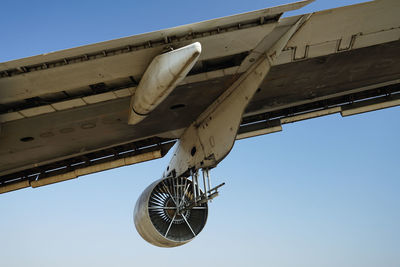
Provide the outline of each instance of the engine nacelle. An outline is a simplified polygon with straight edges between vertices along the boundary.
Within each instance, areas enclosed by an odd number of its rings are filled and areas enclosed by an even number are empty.
[[[194,195],[193,184],[187,177],[180,177],[174,178],[170,177],[156,181],[146,188],[137,201],[134,210],[134,220],[135,226],[139,234],[148,242],[156,246],[163,247],[174,247],[182,245],[190,241],[201,232],[207,220],[208,212],[207,202],[201,203],[194,205]]]

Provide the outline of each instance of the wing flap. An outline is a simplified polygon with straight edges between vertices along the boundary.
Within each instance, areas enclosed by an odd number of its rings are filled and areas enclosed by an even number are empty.
[[[100,153],[94,153],[86,154],[74,159],[70,159],[32,168],[2,176],[0,178],[2,182],[0,185],[0,194],[28,187],[34,188],[74,179],[84,175],[94,173],[119,167],[131,165],[163,157],[173,145],[175,141],[166,141],[162,144],[158,145],[150,145],[150,147],[145,147],[141,149],[131,149],[125,150],[129,147],[121,148],[115,147],[110,149],[114,154]]]

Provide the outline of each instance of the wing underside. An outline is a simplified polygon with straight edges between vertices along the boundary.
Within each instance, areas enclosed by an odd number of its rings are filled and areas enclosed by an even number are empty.
[[[282,130],[283,124],[336,113],[346,116],[393,106],[400,105],[400,20],[397,15],[400,8],[398,1],[383,0],[298,16],[281,19],[282,12],[305,5],[308,1],[175,28],[9,62],[0,63],[0,193],[30,186],[34,187],[74,178],[89,173],[132,164],[161,157],[166,154],[185,128],[238,78],[254,61],[258,54],[257,48],[265,42],[264,35],[281,36],[300,19],[304,20],[303,24],[293,37],[260,87],[243,116],[237,139],[250,137]],[[196,41],[202,43],[203,53],[189,74],[159,106],[144,120],[136,125],[127,125],[129,102],[146,67],[154,56],[166,51],[187,45]]]

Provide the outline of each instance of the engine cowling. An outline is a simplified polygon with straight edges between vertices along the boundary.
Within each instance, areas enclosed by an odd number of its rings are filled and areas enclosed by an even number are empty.
[[[174,178],[170,177],[156,181],[146,188],[137,201],[134,210],[134,220],[135,226],[139,234],[148,242],[156,246],[163,247],[174,247],[182,245],[190,241],[200,233],[204,227],[207,220],[208,212],[208,208],[207,203],[192,205],[194,198],[193,184],[187,177],[180,177]]]

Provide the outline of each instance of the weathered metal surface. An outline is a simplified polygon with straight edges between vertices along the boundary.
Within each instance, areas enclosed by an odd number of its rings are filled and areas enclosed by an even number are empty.
[[[230,28],[240,36],[246,33],[246,44],[236,42],[236,48],[211,55],[194,66],[194,70],[147,118],[137,125],[131,127],[125,123],[127,119],[129,98],[134,92],[140,77],[125,76],[110,80],[101,77],[92,84],[86,78],[81,81],[81,87],[70,88],[65,92],[44,93],[38,89],[42,95],[1,105],[0,160],[0,175],[5,175],[63,160],[78,158],[86,153],[103,151],[110,147],[155,136],[175,139],[179,137],[185,128],[229,87],[248,66],[255,53],[252,49],[258,45],[264,37],[262,33],[270,31],[270,24],[262,24],[260,18],[268,18],[275,22],[278,15],[265,10],[242,16],[228,18],[218,33],[218,25],[201,24],[199,30],[210,29],[209,36],[207,32],[189,34],[188,28],[184,26],[169,30],[49,54],[0,64],[3,76],[0,80],[25,76],[30,83],[29,75],[43,75],[52,74],[51,68],[60,72],[63,67],[74,66],[90,66],[89,62],[101,62],[107,58],[114,60],[123,55],[112,48],[128,49],[128,43],[135,43],[142,48],[125,53],[128,61],[133,61],[129,53],[146,51],[144,68],[162,45],[151,47],[145,41],[154,37],[172,37],[166,33],[175,32],[180,34],[174,42],[184,45],[197,39],[214,36],[208,49],[220,48],[221,44],[232,39],[226,39]],[[376,1],[359,5],[314,13],[308,20],[312,24],[301,28],[279,57],[247,108],[242,122],[267,120],[271,117],[286,118],[293,121],[301,118],[291,116],[332,107],[331,103],[338,105],[351,104],[354,97],[360,100],[390,94],[386,100],[391,101],[390,95],[398,92],[398,81],[400,77],[400,41],[395,41],[400,22],[393,10],[398,10],[399,1]],[[273,33],[278,35],[295,23],[299,16],[280,20]],[[17,67],[35,65],[39,70],[25,73],[23,68],[19,71]],[[66,65],[51,66],[53,61],[71,59]],[[367,24],[363,26],[353,22],[359,18],[364,18],[368,14]],[[307,57],[301,58],[301,46],[309,47]],[[248,26],[241,28],[234,23],[248,19]],[[338,35],[341,30],[349,34],[342,37]],[[327,23],[329,27],[323,29],[319,26]],[[81,56],[74,64],[74,56]],[[9,76],[2,70],[10,70]],[[0,92],[5,88],[0,85]],[[13,71],[20,72],[14,76]],[[91,57],[97,51],[98,55]]]
[[[396,94],[396,95],[390,97],[378,99],[372,99],[357,103],[356,103],[343,107],[341,111],[341,115],[344,116],[349,116],[367,112],[383,109],[400,105],[400,94]]]
[[[323,100],[318,100],[304,104],[296,105],[276,110],[264,112],[254,115],[248,115],[242,119],[242,124],[238,133],[237,139],[240,139],[274,132],[282,130],[282,125],[285,124],[337,113],[341,113],[342,116],[348,116],[371,111],[395,106],[399,105],[400,91],[400,79],[395,83],[392,82],[388,83],[379,84],[372,86],[364,87],[365,90],[354,93],[349,92],[349,94],[329,97]]]
[[[249,68],[245,73],[241,74],[237,80],[201,114],[192,123],[184,132],[179,139],[177,147],[174,153],[165,173],[174,173],[179,176],[193,169],[206,168],[214,167],[229,153],[233,146],[244,110],[268,73],[273,63],[277,58],[287,43],[303,22],[303,18],[299,18],[299,20],[280,37],[274,40],[270,46],[263,47],[264,50],[259,49],[259,57]],[[272,38],[267,35],[264,39]]]
[[[400,20],[398,16],[398,12],[400,8],[400,2],[395,0],[388,0],[384,1],[374,1],[348,6],[316,12],[311,15],[308,21],[287,45],[287,54],[280,60],[279,64],[323,56],[338,52],[351,50],[394,41],[399,40],[400,36]]]
[[[0,176],[0,193],[8,192],[27,187],[37,187],[55,183],[72,179],[88,174],[110,169],[134,164],[159,158],[166,154],[175,142],[171,140],[156,138],[140,141],[112,147],[106,149],[101,151],[85,154],[78,157],[63,160],[40,166],[38,166],[18,172]]]
[[[280,16],[284,12],[300,8],[313,1],[307,0],[288,4],[235,15],[186,25],[171,28],[167,29],[114,40],[94,44],[40,55],[13,61],[0,63],[0,72],[16,69],[22,66],[38,65],[41,66],[45,62],[51,62],[59,60],[62,62],[70,57],[74,58],[80,56],[85,60],[90,59],[83,56],[88,56],[94,54],[100,57],[104,57],[120,53],[124,50],[139,50],[161,45],[177,42],[184,40],[191,40],[205,36],[209,36],[221,34],[228,32],[251,28],[262,24],[266,24],[271,20],[276,21]]]
[[[253,123],[245,125],[241,125],[237,134],[236,139],[237,140],[258,136],[282,131],[282,127],[279,119],[277,120],[270,120],[266,121],[266,120],[255,123]]]
[[[176,48],[182,47],[195,42],[201,42],[204,50],[200,58],[201,61],[240,53],[251,50],[270,30],[269,22],[276,22],[282,13],[305,5],[309,0],[301,2],[213,20],[182,26],[160,31],[110,41],[66,50],[8,62],[0,63],[0,104],[22,101],[26,99],[47,94],[52,94],[63,91],[74,93],[77,89],[87,86],[106,82],[110,82],[132,76],[136,79],[140,79],[149,64],[154,57],[171,47]],[[260,18],[264,18],[264,22],[260,23]]]
[[[377,84],[390,82],[400,79],[400,61],[396,55],[400,55],[400,41],[399,41],[339,53],[291,63],[274,66],[269,74],[260,87],[260,91],[255,95],[252,101],[246,110],[247,114],[259,113],[317,101],[336,96],[368,90],[368,86],[373,86]]]
[[[189,87],[185,86],[177,87],[165,101],[144,120],[136,125],[127,125],[129,102],[127,97],[110,101],[47,114],[40,116],[3,123],[0,135],[0,176],[24,168],[29,168],[50,162],[79,156],[90,152],[125,143],[148,138],[154,136],[162,136],[168,138],[175,138],[179,136],[176,131],[187,126],[188,122],[193,120],[216,98],[222,93],[225,87],[231,83],[232,77],[225,77],[203,83],[193,84]],[[33,137],[31,141],[24,142],[20,140],[26,137]],[[174,105],[182,104],[186,105],[179,108],[171,109]]]
[[[146,70],[134,94],[131,99],[128,118],[128,123],[132,125],[137,124],[149,115],[172,91],[186,76],[198,59],[201,53],[201,44],[198,42],[192,44],[160,55],[154,58]]]
[[[72,157],[116,144],[136,140],[142,137],[161,135],[171,138],[176,138],[180,135],[175,131],[186,127],[234,81],[235,76],[228,76],[192,84],[187,84],[180,86],[145,120],[136,126],[130,126],[126,124],[129,101],[127,97],[110,101],[52,113],[40,116],[4,123],[0,135],[0,168],[3,174],[7,170],[11,170],[18,168],[28,168],[33,164]],[[246,110],[245,117],[252,115],[289,108],[298,105],[320,101],[365,90],[377,84],[400,79],[400,62],[393,59],[393,55],[400,55],[400,42],[393,42],[386,44],[360,49],[273,67]],[[34,141],[26,142],[19,141],[25,137],[34,137]],[[184,103],[184,107],[171,110],[171,106]],[[90,128],[92,121],[96,122],[96,127]],[[99,131],[105,134],[99,136]]]

